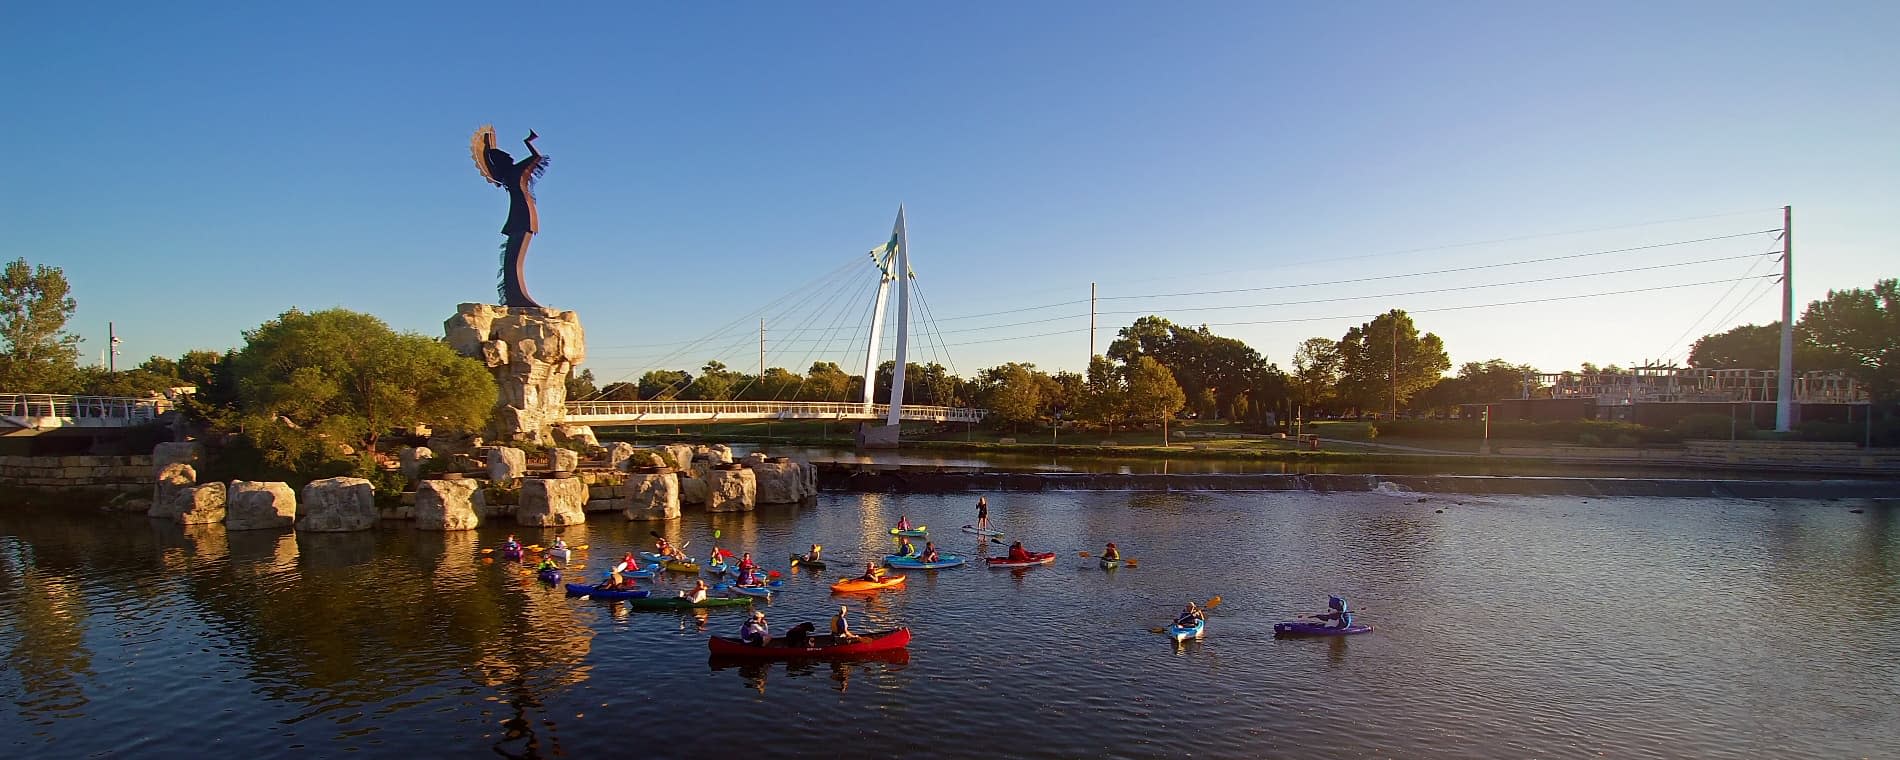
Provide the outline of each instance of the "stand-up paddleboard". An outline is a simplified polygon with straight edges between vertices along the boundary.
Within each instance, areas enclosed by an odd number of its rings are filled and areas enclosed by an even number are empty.
[[[974,535],[993,538],[1000,538],[1006,534],[1001,531],[978,528],[972,525],[966,525],[961,528],[963,532]]]

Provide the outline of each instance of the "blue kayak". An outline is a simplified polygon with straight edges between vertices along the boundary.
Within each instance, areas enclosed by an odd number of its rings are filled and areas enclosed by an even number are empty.
[[[715,588],[729,591],[748,596],[763,598],[769,597],[775,589],[762,586],[742,586],[721,584]]]
[[[1298,621],[1289,621],[1275,624],[1274,631],[1276,635],[1290,636],[1340,636],[1366,633],[1372,630],[1369,625],[1354,625],[1343,628],[1321,623]]]
[[[896,555],[887,555],[883,558],[886,565],[896,569],[937,569],[961,566],[967,562],[967,557],[951,554],[940,554],[938,560],[934,562],[925,562],[915,557],[907,557]]]
[[[1206,624],[1204,620],[1197,620],[1194,625],[1187,627],[1172,624],[1168,628],[1168,633],[1175,642],[1183,641],[1187,639],[1199,639],[1204,638]]]
[[[540,581],[550,584],[559,583],[562,577],[561,572],[558,568],[551,568],[538,571],[537,576]]]
[[[904,537],[923,537],[927,535],[927,529],[922,526],[912,528],[891,528],[890,533],[895,536]]]
[[[635,599],[646,598],[652,593],[648,590],[615,590],[603,589],[584,584],[569,583],[564,585],[568,596],[589,596],[599,599]]]

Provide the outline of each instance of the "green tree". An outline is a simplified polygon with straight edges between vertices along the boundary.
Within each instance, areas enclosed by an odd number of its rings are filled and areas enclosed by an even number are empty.
[[[606,401],[639,401],[639,387],[636,383],[620,382],[612,382],[602,387],[598,393],[597,400]]]
[[[596,385],[596,380],[590,368],[575,375],[571,370],[566,380],[566,398],[570,400],[591,400],[597,396],[599,390]]]
[[[1021,425],[1036,421],[1042,409],[1042,386],[1033,365],[1014,362],[983,370],[978,376],[978,396],[989,413],[984,422],[998,426],[1006,426],[1013,432]]]
[[[652,370],[643,374],[638,381],[638,397],[647,400],[668,400],[680,397],[693,383],[694,379],[689,373],[682,370]]]
[[[1158,420],[1163,425],[1163,445],[1168,444],[1168,421],[1186,405],[1186,395],[1168,368],[1152,357],[1142,355],[1126,367],[1126,394],[1129,417],[1138,420]]]
[[[0,392],[63,393],[75,390],[79,338],[64,332],[65,324],[77,308],[61,268],[42,265],[31,266],[24,258],[8,263],[0,273]]]
[[[497,389],[487,369],[478,361],[460,356],[442,342],[413,333],[397,333],[374,316],[338,309],[306,313],[294,309],[244,334],[247,344],[229,360],[248,433],[284,424],[371,449],[385,431],[421,423],[444,428],[476,429],[486,420],[496,402]]]
[[[1402,407],[1410,396],[1436,383],[1451,366],[1440,337],[1430,333],[1420,334],[1409,315],[1402,310],[1395,309],[1351,330],[1339,341],[1342,399],[1362,412],[1383,410],[1391,402]],[[1394,370],[1395,353],[1397,361],[1396,374]]]
[[[841,402],[854,400],[851,394],[854,381],[852,376],[845,372],[835,362],[821,361],[813,364],[807,374],[804,387],[800,392],[800,398],[806,400]]]
[[[1102,355],[1096,355],[1091,358],[1085,378],[1085,386],[1079,411],[1081,419],[1107,429],[1111,432],[1125,420],[1127,403],[1124,375],[1114,363]]]
[[[1813,345],[1821,351],[1838,358],[1848,374],[1867,384],[1874,399],[1883,403],[1900,403],[1900,280],[1884,279],[1876,282],[1872,289],[1830,290],[1825,298],[1809,303],[1799,323]]]
[[[1338,340],[1315,336],[1300,343],[1292,357],[1294,372],[1289,378],[1292,392],[1296,402],[1312,410],[1326,409],[1338,399],[1341,381],[1341,357]]]
[[[751,381],[738,395],[741,400],[786,401],[794,399],[801,389],[804,378],[783,368],[773,367]]]
[[[680,394],[680,398],[688,400],[709,401],[723,401],[731,399],[731,394],[740,386],[744,384],[744,375],[728,370],[722,362],[712,360],[702,367],[702,374],[693,380]]]
[[[1255,376],[1266,369],[1267,363],[1259,353],[1239,340],[1215,335],[1204,325],[1198,328],[1182,327],[1158,316],[1144,316],[1120,331],[1118,339],[1110,345],[1107,356],[1129,366],[1137,356],[1151,356],[1170,369],[1200,415],[1207,418],[1231,417],[1237,404],[1254,384]]]

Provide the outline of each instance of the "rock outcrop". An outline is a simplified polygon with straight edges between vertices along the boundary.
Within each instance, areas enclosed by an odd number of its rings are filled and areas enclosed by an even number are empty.
[[[757,480],[752,470],[737,466],[736,468],[715,468],[709,471],[705,479],[707,488],[706,507],[708,512],[752,511],[757,503]]]
[[[626,519],[634,521],[653,521],[677,519],[681,514],[680,480],[675,473],[669,471],[658,473],[635,473],[630,475],[626,485],[627,495],[624,501]]]
[[[310,482],[301,490],[295,528],[300,531],[323,532],[343,532],[367,530],[375,526],[379,518],[379,513],[375,504],[373,488],[368,480],[350,477],[336,477]]]
[[[197,474],[193,465],[182,461],[172,461],[157,469],[156,480],[150,505],[147,510],[147,515],[153,517],[168,518],[174,515],[174,509],[171,505],[181,492],[189,489],[196,484]]]
[[[474,530],[481,523],[477,509],[479,480],[425,480],[418,484],[414,509],[415,515],[415,527],[419,530],[446,531]]]
[[[816,468],[810,465],[792,461],[783,457],[768,458],[754,453],[745,458],[742,463],[754,472],[757,482],[757,502],[761,504],[796,503],[816,495]]]
[[[183,525],[198,525],[222,522],[226,515],[226,489],[224,483],[210,483],[180,490],[174,494],[168,510],[176,523]]]
[[[284,482],[231,481],[227,489],[225,523],[227,530],[281,529],[293,525],[297,515],[297,501],[295,492]]]
[[[519,504],[514,513],[516,523],[529,526],[557,526],[581,524],[585,522],[585,506],[588,500],[588,488],[580,478],[537,479],[523,480]]]
[[[487,447],[486,452],[486,461],[488,469],[488,479],[495,481],[509,481],[525,477],[527,470],[526,454],[523,450],[509,447]]]
[[[463,355],[481,360],[494,374],[500,387],[497,435],[506,440],[525,440],[543,444],[554,442],[552,427],[565,419],[566,382],[572,368],[585,360],[584,334],[575,312],[533,307],[505,307],[487,304],[467,303],[458,305],[457,314],[444,322],[449,345]]]

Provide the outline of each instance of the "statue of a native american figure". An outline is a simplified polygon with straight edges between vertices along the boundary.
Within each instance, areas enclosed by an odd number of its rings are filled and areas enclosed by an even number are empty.
[[[535,148],[534,143],[539,137],[531,130],[523,142],[531,155],[517,162],[510,154],[496,147],[496,133],[492,125],[484,125],[473,134],[470,147],[473,159],[483,177],[491,183],[508,191],[510,199],[509,215],[501,232],[507,236],[502,251],[498,293],[504,305],[510,307],[541,307],[527,292],[523,280],[523,267],[530,240],[539,229],[533,187],[547,167],[548,159]]]

